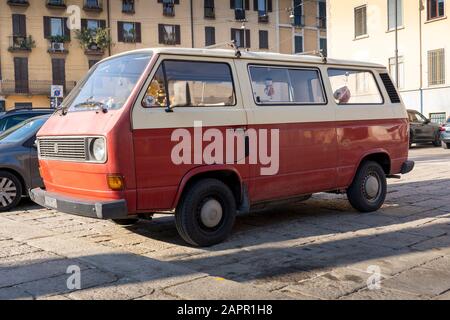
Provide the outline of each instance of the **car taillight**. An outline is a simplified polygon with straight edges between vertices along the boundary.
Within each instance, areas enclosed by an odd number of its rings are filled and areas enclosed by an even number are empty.
[[[446,128],[442,126],[439,128],[440,133],[441,132],[447,131],[446,130]]]

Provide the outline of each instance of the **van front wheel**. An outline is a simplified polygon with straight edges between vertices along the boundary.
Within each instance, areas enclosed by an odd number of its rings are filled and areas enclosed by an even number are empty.
[[[371,161],[367,161],[360,166],[352,184],[347,191],[347,196],[352,207],[361,212],[371,212],[376,211],[381,208],[385,200],[387,191],[387,185],[385,172],[378,163]]]
[[[236,213],[236,202],[232,192],[223,182],[215,179],[205,179],[196,182],[189,188],[182,198],[176,210],[175,217],[176,227],[181,237],[187,242],[195,246],[205,247],[220,243],[228,237],[234,225]]]

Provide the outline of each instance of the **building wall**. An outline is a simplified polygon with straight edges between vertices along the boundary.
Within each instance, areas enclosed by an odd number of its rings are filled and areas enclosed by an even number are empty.
[[[48,94],[2,94],[0,86],[0,100],[5,99],[7,109],[13,108],[16,102],[30,102],[35,107],[44,107],[50,104],[49,94],[52,77],[52,58],[65,59],[66,82],[76,83],[88,72],[89,60],[100,60],[108,55],[141,48],[161,46],[158,40],[158,23],[180,25],[181,34],[179,47],[196,47],[201,48],[205,46],[205,26],[215,27],[215,39],[217,44],[229,42],[231,38],[231,28],[241,29],[243,23],[235,20],[234,10],[230,8],[230,1],[222,0],[215,0],[215,19],[204,19],[204,0],[192,0],[192,10],[193,14],[191,20],[191,0],[180,0],[175,6],[175,16],[169,17],[163,15],[163,5],[156,0],[135,0],[135,13],[122,13],[122,0],[103,0],[103,9],[100,13],[83,10],[83,0],[67,0],[66,5],[79,5],[82,19],[108,20],[109,11],[110,33],[112,39],[111,52],[107,50],[100,56],[87,55],[75,37],[75,32],[71,30],[71,41],[65,43],[65,48],[68,52],[64,54],[52,54],[48,52],[49,42],[44,36],[43,16],[60,17],[69,17],[65,9],[50,9],[45,6],[46,0],[31,0],[28,7],[9,6],[6,1],[0,1],[0,63],[1,79],[5,81],[14,81],[14,57],[28,57],[29,80],[48,83]],[[304,35],[304,51],[318,50],[319,34],[326,36],[326,32],[317,28],[317,2],[309,0],[305,1],[306,26],[299,28],[293,27],[289,18],[289,8],[293,8],[293,0],[272,0],[272,12],[268,13],[268,22],[258,22],[258,15],[253,6],[253,0],[249,0],[250,10],[246,10],[245,28],[250,30],[251,38],[251,50],[259,51],[259,30],[268,31],[269,49],[261,50],[288,53],[294,53],[294,34]],[[12,34],[12,14],[26,14],[27,34],[32,36],[37,45],[29,52],[8,52],[9,38]],[[124,43],[118,41],[118,21],[141,23],[142,39],[141,43]],[[110,2],[109,10],[107,6]]]
[[[449,61],[450,47],[450,38],[445,36],[450,29],[450,19],[439,19],[427,21],[427,1],[423,1],[424,11],[419,11],[419,1],[403,0],[403,25],[398,28],[398,41],[399,55],[404,61],[404,86],[400,90],[403,99],[407,107],[421,111],[426,115],[437,112],[446,112],[448,117],[450,113],[450,65]],[[389,67],[389,58],[395,57],[395,31],[388,31],[388,15],[387,0],[349,0],[343,1],[329,0],[327,13],[328,19],[327,29],[329,38],[328,47],[329,56],[335,58],[353,59],[379,63]],[[437,86],[428,86],[428,65],[427,56],[428,50],[444,48],[446,56],[446,84]],[[354,8],[367,4],[367,21],[368,35],[355,40],[354,19]],[[446,1],[446,11],[450,10],[450,1]],[[420,49],[420,43],[422,38],[422,53]],[[422,58],[422,78],[421,73],[421,56]],[[420,25],[422,29],[422,37],[420,35]],[[391,78],[396,79],[393,73]]]

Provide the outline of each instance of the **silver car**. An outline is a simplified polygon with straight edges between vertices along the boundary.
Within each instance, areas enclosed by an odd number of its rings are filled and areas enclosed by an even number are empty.
[[[23,196],[27,196],[29,189],[43,186],[43,182],[39,174],[37,150],[35,145],[36,135],[39,130],[50,116],[46,115],[29,119],[22,122],[7,130],[0,134],[0,211],[7,211],[17,206]]]
[[[450,122],[447,122],[446,124],[441,127],[441,138],[442,146],[446,149],[450,149]]]

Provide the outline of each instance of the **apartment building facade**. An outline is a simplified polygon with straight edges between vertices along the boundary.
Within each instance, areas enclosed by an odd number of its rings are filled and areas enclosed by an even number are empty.
[[[61,85],[66,95],[95,63],[108,56],[122,52],[147,47],[170,46],[193,47],[199,48],[224,44],[234,40],[239,47],[255,51],[268,51],[288,53],[317,50],[326,47],[324,21],[317,18],[326,14],[321,0],[116,0],[0,0],[0,111],[25,107],[47,107],[51,104],[50,85]]]
[[[328,52],[331,57],[361,60],[380,63],[388,67],[394,81],[398,81],[398,87],[407,108],[418,110],[437,123],[444,122],[450,115],[450,65],[448,61],[450,52],[450,38],[446,35],[450,29],[450,21],[447,17],[447,13],[450,8],[450,1],[446,0],[349,0],[343,1],[329,0],[328,9],[328,25],[329,35]],[[395,55],[398,47],[398,61]]]

